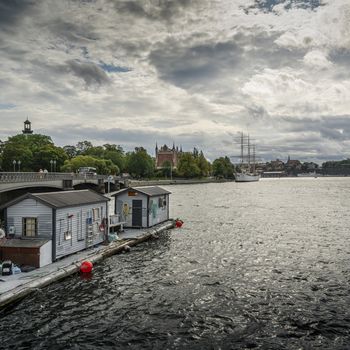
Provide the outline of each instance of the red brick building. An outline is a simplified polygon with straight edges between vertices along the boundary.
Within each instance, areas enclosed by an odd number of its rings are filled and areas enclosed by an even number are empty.
[[[179,157],[182,152],[182,147],[180,147],[180,149],[173,144],[173,148],[169,148],[166,144],[158,149],[158,145],[156,144],[155,152],[156,158],[156,168],[162,168],[164,163],[164,162],[169,161],[173,168],[175,169],[177,166],[179,159]]]

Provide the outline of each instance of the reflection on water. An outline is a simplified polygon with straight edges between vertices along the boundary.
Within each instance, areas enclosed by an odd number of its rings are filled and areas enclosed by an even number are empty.
[[[347,349],[350,342],[350,314],[348,307],[350,300],[350,248],[349,244],[350,200],[350,178],[307,179],[273,179],[247,184],[232,183],[166,187],[171,191],[172,216],[182,218],[185,223],[183,228],[170,231],[157,240],[150,241],[133,248],[130,253],[113,256],[95,268],[91,279],[85,280],[75,276],[41,290],[1,314],[0,347],[18,349],[32,348],[39,349],[238,349]]]

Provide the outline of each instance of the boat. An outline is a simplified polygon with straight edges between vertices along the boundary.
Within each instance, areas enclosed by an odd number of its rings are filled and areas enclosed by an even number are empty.
[[[320,175],[316,173],[316,171],[313,172],[305,173],[299,173],[298,172],[297,177],[312,177],[316,178]]]
[[[236,173],[235,176],[235,181],[238,182],[250,182],[259,181],[260,177],[260,175],[259,174],[249,173]]]
[[[260,174],[256,170],[256,165],[255,146],[250,143],[249,135],[244,135],[242,131],[240,139],[241,152],[239,168],[241,172],[235,172],[235,182],[255,182],[260,180]],[[245,155],[245,149],[248,152]]]

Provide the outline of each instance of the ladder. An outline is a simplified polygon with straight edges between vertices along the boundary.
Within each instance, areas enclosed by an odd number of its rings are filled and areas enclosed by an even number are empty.
[[[93,226],[92,224],[88,224],[87,226],[86,243],[86,247],[89,247],[93,245],[93,237],[94,235],[93,230]]]

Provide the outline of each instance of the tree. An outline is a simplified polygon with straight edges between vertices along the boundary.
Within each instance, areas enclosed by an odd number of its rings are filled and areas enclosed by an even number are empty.
[[[126,164],[126,168],[129,173],[134,177],[138,178],[151,177],[154,172],[154,162],[152,158],[143,147],[135,147],[135,151],[127,154]]]
[[[172,177],[172,165],[170,161],[168,160],[167,160],[163,162],[162,167],[162,173],[164,177]]]
[[[82,167],[93,167],[97,169],[97,174],[112,174],[119,175],[119,168],[109,160],[101,159],[90,156],[81,155],[76,157],[69,160],[66,160],[62,168],[63,171],[68,172],[76,172]]]
[[[215,160],[214,161],[212,166],[213,174],[214,176],[218,178],[233,178],[234,176],[234,165],[233,165],[228,157],[221,157]]]
[[[67,155],[63,149],[55,146],[53,142],[49,136],[38,134],[28,135],[20,134],[9,138],[4,144],[2,155],[2,166],[5,171],[19,170],[15,162],[15,169],[13,169],[13,162],[21,161],[21,170],[26,171],[37,171],[41,168],[50,168],[50,160],[55,160],[57,165],[57,170],[67,158]]]
[[[85,155],[85,154],[89,149],[93,147],[92,143],[90,141],[86,141],[87,140],[83,141],[79,141],[76,146],[78,156],[79,155]]]
[[[200,151],[200,153],[195,157],[196,159],[196,163],[200,171],[200,176],[203,177],[207,177],[209,174],[210,167],[210,163],[206,160],[202,151]]]
[[[178,167],[178,174],[183,177],[188,178],[200,177],[201,171],[196,163],[196,161],[193,155],[193,154],[186,152],[181,155],[179,160]]]
[[[66,153],[68,157],[68,159],[75,158],[73,157],[77,156],[78,152],[76,147],[75,146],[67,145],[63,147],[63,149]]]

